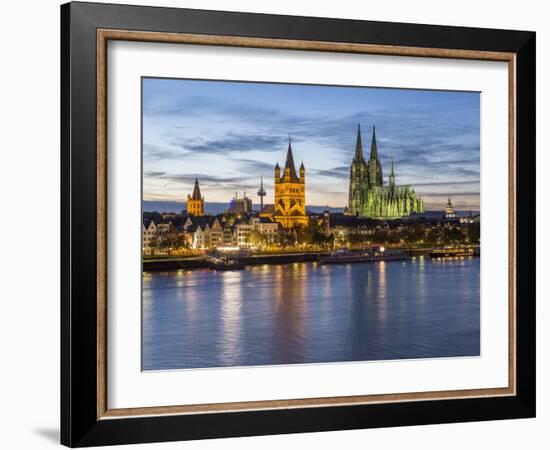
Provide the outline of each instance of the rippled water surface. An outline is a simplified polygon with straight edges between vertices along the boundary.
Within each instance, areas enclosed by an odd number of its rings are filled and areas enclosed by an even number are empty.
[[[432,260],[428,258],[416,258],[412,260],[342,265],[320,265],[316,263],[251,266],[242,271],[219,272],[204,270],[152,273],[143,274],[143,370],[329,362],[480,355],[480,337],[479,258]]]

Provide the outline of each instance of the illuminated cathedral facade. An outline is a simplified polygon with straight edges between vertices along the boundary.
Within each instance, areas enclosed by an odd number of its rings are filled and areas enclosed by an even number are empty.
[[[373,127],[372,139],[369,160],[365,161],[363,154],[360,126],[358,124],[355,153],[350,169],[349,196],[347,214],[378,219],[387,219],[404,217],[414,213],[424,213],[424,207],[422,198],[416,195],[414,189],[409,185],[396,186],[393,159],[391,163],[391,169],[388,179],[388,185],[384,187],[382,167],[379,159],[376,138],[375,127]]]
[[[306,212],[305,185],[305,169],[303,161],[299,169],[299,176],[296,172],[290,138],[289,141],[285,165],[282,174],[278,162],[274,170],[274,185],[275,191],[274,195],[273,216],[273,220],[281,224],[283,228],[290,228],[307,225],[308,219]]]

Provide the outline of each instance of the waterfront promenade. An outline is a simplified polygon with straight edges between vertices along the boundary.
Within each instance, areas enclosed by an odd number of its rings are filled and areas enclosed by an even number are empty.
[[[246,265],[279,264],[284,264],[300,262],[315,262],[320,258],[328,256],[330,252],[326,251],[318,251],[314,252],[297,252],[252,254],[247,256],[239,256],[237,259],[242,263]],[[209,260],[203,256],[194,256],[185,258],[148,258],[143,260],[143,272],[158,271],[165,271],[187,269],[191,269],[210,268]],[[435,249],[431,247],[424,248],[405,248],[400,250],[410,257],[427,255]],[[473,247],[478,249],[480,247]]]

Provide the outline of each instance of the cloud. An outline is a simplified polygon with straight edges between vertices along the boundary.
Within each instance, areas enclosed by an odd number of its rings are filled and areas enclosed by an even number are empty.
[[[240,165],[245,171],[250,172],[254,174],[263,173],[267,173],[272,174],[274,170],[274,164],[261,161],[254,160],[248,159],[239,159],[237,160]]]
[[[364,157],[369,158],[373,123],[376,127],[377,140],[385,181],[389,172],[390,158],[394,159],[397,184],[410,184],[422,191],[433,189],[440,196],[442,190],[452,190],[471,183],[472,191],[479,191],[479,102],[472,101],[440,106],[418,103],[386,105],[382,102],[356,105],[352,108],[332,109],[332,105],[318,109],[300,97],[284,94],[285,89],[276,88],[284,102],[276,98],[269,101],[254,95],[229,95],[236,90],[242,89],[247,83],[228,84],[225,92],[216,83],[181,81],[189,87],[183,96],[177,89],[167,90],[168,94],[144,96],[144,103],[144,175],[152,184],[155,180],[179,184],[183,189],[198,176],[201,183],[217,191],[214,195],[221,196],[236,189],[257,187],[260,174],[264,174],[264,183],[270,183],[275,162],[284,163],[288,133],[292,134],[294,155],[304,159],[308,189],[314,186],[328,195],[340,195],[346,203],[349,169],[354,154],[357,123],[361,123]],[[177,172],[165,161],[182,161]],[[251,83],[251,89],[258,93],[258,84]],[[297,92],[298,87],[292,86],[288,92]],[[432,92],[432,98],[440,98]]]
[[[225,116],[238,117],[242,120],[262,121],[271,117],[279,113],[278,109],[270,108],[254,103],[241,101],[239,102],[227,101],[222,98],[218,98],[214,99],[210,97],[199,95],[192,95],[179,98],[176,96],[172,97],[167,101],[150,101],[144,100],[144,106],[143,111],[144,117],[151,119],[179,116],[184,117],[194,116],[221,117]]]
[[[143,161],[156,161],[177,160],[181,159],[189,153],[181,149],[174,149],[169,146],[165,145],[161,146],[156,144],[144,143],[143,146]]]
[[[450,186],[471,185],[479,185],[479,181],[444,181],[442,182],[441,182],[415,183],[415,186],[428,186],[432,187],[437,186]]]
[[[348,177],[350,172],[350,166],[341,166],[330,169],[313,169],[309,171],[310,174],[325,177],[338,177],[336,178]]]
[[[192,152],[196,152],[204,154],[227,154],[253,150],[268,152],[275,151],[280,151],[282,142],[280,137],[260,135],[252,135],[245,133],[233,133],[227,133],[224,139],[207,139],[203,138],[195,139],[182,137],[175,140],[170,144],[183,149],[187,153]]]
[[[152,178],[161,179],[177,183],[186,183],[184,184],[194,183],[196,178],[203,183],[228,183],[242,181],[243,177],[231,177],[220,175],[215,175],[203,173],[191,174],[169,174],[165,172],[146,171],[143,175],[147,178]]]
[[[166,174],[166,172],[162,171],[146,171],[145,173],[144,171],[144,176],[148,178],[161,178],[165,176]]]
[[[479,194],[476,192],[462,192],[458,191],[460,192],[444,193],[431,193],[427,195],[430,197],[437,197],[446,198],[450,196],[462,196],[460,197],[469,196],[476,196]]]

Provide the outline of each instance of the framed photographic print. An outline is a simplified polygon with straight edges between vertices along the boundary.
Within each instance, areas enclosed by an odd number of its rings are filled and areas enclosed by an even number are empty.
[[[69,447],[530,417],[535,413],[535,33],[529,32],[85,3],[62,5],[62,158],[61,441]]]

